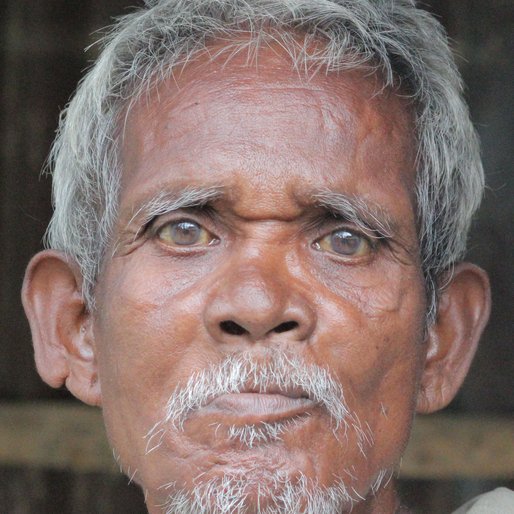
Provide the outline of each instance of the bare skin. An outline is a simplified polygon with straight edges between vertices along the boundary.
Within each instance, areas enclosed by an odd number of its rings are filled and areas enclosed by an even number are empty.
[[[351,512],[383,514],[398,512],[399,503],[392,480],[372,493],[377,474],[396,470],[409,436],[414,413],[439,409],[452,398],[467,370],[488,312],[487,278],[479,269],[468,265],[458,268],[436,324],[425,332],[426,303],[416,231],[414,188],[414,128],[409,104],[390,91],[377,95],[376,80],[356,72],[303,79],[292,71],[285,55],[263,50],[257,69],[235,58],[221,70],[215,63],[192,63],[175,80],[164,83],[128,113],[122,140],[123,175],[118,221],[95,293],[98,310],[91,314],[80,311],[68,324],[86,335],[74,337],[75,359],[83,363],[73,379],[70,365],[45,379],[54,385],[66,379],[69,388],[88,403],[102,405],[108,434],[124,469],[146,490],[149,513],[158,514],[169,493],[162,486],[171,482],[187,490],[199,475],[205,480],[231,472],[243,476],[280,471],[293,478],[301,474],[327,488],[341,477],[359,501]],[[194,372],[244,351],[265,362],[271,349],[279,349],[328,370],[342,386],[349,407],[371,438],[359,449],[357,429],[335,430],[326,409],[281,395],[277,402],[267,394],[232,398],[214,408],[201,408],[186,420],[183,431],[169,431],[157,449],[148,454],[143,436],[161,419],[171,393]],[[24,295],[30,319],[40,291],[67,273],[66,287],[78,313],[80,280],[77,270],[59,254],[49,252],[32,262]],[[205,208],[182,209],[158,216],[149,223],[136,213],[159,192],[175,193],[192,187],[217,188],[221,193]],[[228,439],[224,427],[292,417],[291,411],[302,418],[277,441],[249,448]],[[372,226],[367,230],[320,207],[319,192],[340,194],[366,205],[389,229],[380,239]],[[44,357],[37,364],[45,377]],[[462,328],[464,317],[474,326]]]

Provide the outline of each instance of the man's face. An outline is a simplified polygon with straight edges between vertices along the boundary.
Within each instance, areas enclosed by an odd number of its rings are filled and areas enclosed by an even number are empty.
[[[224,476],[243,484],[250,512],[285,484],[347,488],[346,510],[352,499],[371,498],[375,483],[396,466],[408,438],[423,356],[425,299],[417,245],[414,197],[414,127],[407,104],[392,93],[381,92],[377,79],[354,72],[301,78],[279,54],[263,50],[256,68],[235,57],[222,68],[218,64],[193,64],[139,101],[127,115],[122,141],[123,175],[117,224],[96,291],[94,326],[104,414],[109,436],[125,471],[147,490],[149,512],[159,512],[172,493],[212,483],[219,491]],[[170,419],[177,405],[182,409],[180,420]],[[333,381],[321,386],[328,373]],[[338,395],[341,405],[329,404]]]

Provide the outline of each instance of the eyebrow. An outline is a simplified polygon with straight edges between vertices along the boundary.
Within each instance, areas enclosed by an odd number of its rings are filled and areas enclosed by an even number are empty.
[[[312,199],[316,206],[324,208],[332,215],[354,224],[363,231],[371,232],[378,239],[391,239],[397,230],[397,225],[382,207],[358,197],[328,190],[321,190],[313,195]],[[128,227],[137,221],[138,227],[136,237],[144,227],[156,217],[165,215],[181,209],[207,207],[212,201],[221,198],[224,192],[223,187],[219,186],[200,187],[188,187],[176,190],[160,190],[138,207],[126,225]]]
[[[315,193],[314,198],[318,206],[326,209],[333,215],[354,224],[359,228],[365,231],[371,231],[377,239],[391,239],[398,229],[397,224],[385,210],[379,206],[361,198],[327,190]]]
[[[183,189],[174,191],[166,191],[161,190],[140,205],[131,217],[126,226],[128,227],[136,221],[139,227],[138,232],[157,216],[162,216],[180,209],[199,207],[205,207],[212,201],[220,197],[223,192],[223,188],[219,186],[211,186],[209,187],[187,187]]]

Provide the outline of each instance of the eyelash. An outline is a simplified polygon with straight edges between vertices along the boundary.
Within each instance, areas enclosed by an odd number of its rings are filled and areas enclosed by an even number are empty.
[[[317,250],[327,252],[334,258],[349,261],[362,261],[367,257],[368,259],[379,250],[379,246],[383,245],[388,243],[387,239],[382,236],[375,233],[371,235],[360,229],[357,229],[345,220],[337,220],[337,218],[330,214],[322,219],[315,220],[307,226],[308,230],[313,230],[318,233],[314,240],[310,245]],[[346,231],[354,235],[363,239],[370,249],[368,256],[358,256],[346,255],[319,248],[315,248],[323,239],[339,231]],[[147,235],[148,238],[155,239],[159,239],[159,232],[165,228],[168,224],[184,222],[192,222],[198,225],[212,235],[213,239],[219,241],[220,239],[213,230],[206,226],[204,222],[199,221],[195,216],[176,213],[173,217],[169,216],[156,216],[146,224],[142,233]],[[182,248],[178,245],[174,247],[175,251],[198,251],[206,248],[206,245],[190,246],[185,246]],[[334,226],[329,230],[322,230],[322,225],[326,225],[328,219]],[[212,218],[212,212],[207,214]]]

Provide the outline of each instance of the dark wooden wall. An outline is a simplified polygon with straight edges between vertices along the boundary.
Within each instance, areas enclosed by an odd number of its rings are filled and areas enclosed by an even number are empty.
[[[39,175],[55,130],[59,111],[66,103],[89,60],[94,59],[95,51],[84,54],[83,49],[95,39],[94,31],[108,24],[111,16],[125,13],[137,0],[0,0],[0,186],[1,296],[0,401],[22,401],[40,399],[71,401],[67,392],[52,390],[41,382],[35,371],[28,327],[22,312],[19,293],[25,265],[32,254],[40,248],[42,236],[50,216],[49,181]],[[427,7],[439,15],[453,38],[459,64],[467,84],[467,94],[473,117],[481,136],[489,188],[471,239],[470,258],[488,270],[492,281],[494,306],[491,321],[468,379],[450,410],[477,413],[514,413],[514,344],[512,307],[514,303],[514,199],[513,158],[514,126],[512,107],[514,94],[514,0],[427,0]],[[0,467],[0,511],[19,514],[144,512],[138,490],[126,488],[124,480],[100,476]],[[442,484],[409,482],[402,485],[406,495],[423,505],[423,512],[447,512],[463,499],[496,484],[466,481]]]

